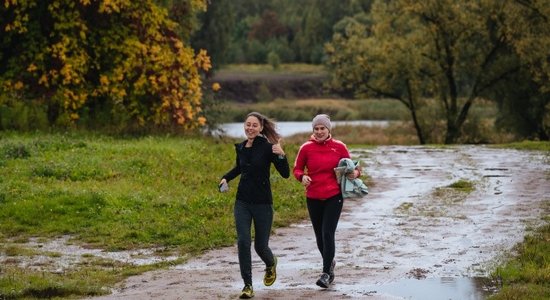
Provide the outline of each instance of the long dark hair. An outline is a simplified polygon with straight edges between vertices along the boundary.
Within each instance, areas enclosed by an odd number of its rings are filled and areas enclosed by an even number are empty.
[[[281,140],[281,136],[277,131],[275,122],[267,117],[258,112],[250,112],[247,116],[246,118],[253,116],[257,118],[259,120],[263,127],[263,129],[260,133],[264,135],[268,140],[270,143],[275,144],[279,143],[280,138]]]

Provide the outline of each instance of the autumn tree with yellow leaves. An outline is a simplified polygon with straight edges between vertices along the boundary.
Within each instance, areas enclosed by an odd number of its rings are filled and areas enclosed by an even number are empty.
[[[101,114],[107,113],[112,120],[118,120],[118,126],[152,126],[191,129],[205,124],[205,118],[201,116],[201,72],[211,68],[210,59],[205,51],[196,52],[180,37],[182,30],[175,22],[169,19],[166,9],[149,0],[3,0],[0,9],[0,106],[21,105],[41,107],[46,115],[49,125],[68,126],[78,123],[84,115],[93,122]],[[189,0],[190,14],[206,10],[206,0]]]

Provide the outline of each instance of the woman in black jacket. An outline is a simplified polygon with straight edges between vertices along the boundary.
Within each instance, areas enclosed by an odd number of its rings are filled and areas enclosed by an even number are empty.
[[[220,189],[226,187],[228,182],[241,175],[237,191],[234,209],[234,214],[238,240],[238,254],[241,275],[245,285],[239,298],[252,298],[254,294],[252,284],[251,234],[251,225],[253,220],[255,229],[254,248],[256,252],[266,265],[264,280],[264,285],[269,286],[275,283],[277,259],[273,254],[268,244],[273,220],[273,204],[270,180],[270,167],[272,162],[281,176],[289,179],[290,171],[288,161],[279,142],[281,137],[276,131],[274,122],[257,112],[252,112],[247,115],[244,125],[244,129],[247,139],[241,143],[235,144],[236,152],[236,165],[221,178]]]

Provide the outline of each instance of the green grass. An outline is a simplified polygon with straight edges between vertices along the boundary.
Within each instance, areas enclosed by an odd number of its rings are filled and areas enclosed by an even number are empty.
[[[473,183],[470,181],[462,179],[459,180],[449,185],[448,187],[453,189],[468,193],[472,192],[474,189],[474,183]]]
[[[509,148],[521,150],[532,150],[549,152],[550,154],[550,142],[548,141],[520,141],[522,142],[517,142],[501,145],[492,145],[495,147],[505,148]]]
[[[150,137],[127,139],[98,135],[66,134],[33,134],[21,135],[0,133],[0,243],[22,242],[31,237],[52,238],[67,234],[75,238],[71,241],[87,246],[110,250],[120,250],[150,247],[164,247],[184,257],[196,254],[208,249],[235,244],[232,207],[238,181],[230,182],[231,191],[222,195],[216,188],[220,177],[233,166],[235,154],[232,141],[223,142],[212,139],[187,137]],[[95,284],[95,277],[102,277],[101,284],[108,286],[120,280],[127,272],[135,273],[136,267],[121,264],[107,269],[92,263],[84,269],[69,270],[62,275],[28,271],[23,273],[13,266],[0,266],[0,299],[47,294],[65,296],[69,294],[92,295],[102,292]],[[274,174],[273,179],[275,227],[284,226],[307,217],[301,185],[292,178],[284,179]],[[0,251],[7,252],[15,257],[27,255],[25,251],[12,247],[2,247]],[[285,150],[292,158],[298,147],[290,145]]]
[[[532,234],[526,236],[523,242],[515,247],[515,251],[517,254],[503,265],[498,267],[492,276],[500,281],[502,285],[498,293],[488,299],[493,300],[516,299],[530,299],[534,300],[545,299],[550,299],[550,223],[550,216],[547,216],[545,225],[541,227]]]

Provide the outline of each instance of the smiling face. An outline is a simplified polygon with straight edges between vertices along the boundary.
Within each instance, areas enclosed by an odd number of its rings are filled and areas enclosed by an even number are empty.
[[[249,140],[253,140],[256,136],[258,136],[263,129],[263,127],[260,121],[257,117],[253,116],[250,116],[245,120],[244,127],[245,134]]]
[[[329,136],[330,132],[328,128],[325,126],[320,124],[313,127],[313,133],[316,139],[321,141],[327,139]]]

